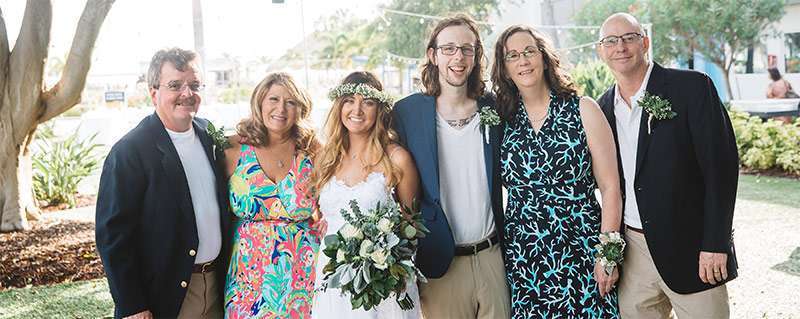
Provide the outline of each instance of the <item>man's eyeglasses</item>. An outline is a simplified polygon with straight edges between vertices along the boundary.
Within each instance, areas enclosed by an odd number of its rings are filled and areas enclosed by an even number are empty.
[[[627,44],[635,42],[644,37],[641,33],[632,32],[631,33],[627,33],[620,36],[616,36],[614,35],[606,37],[602,39],[597,43],[604,47],[608,48],[616,46],[620,42]]]
[[[191,92],[196,93],[202,91],[204,88],[206,86],[198,82],[189,83],[185,83],[178,81],[173,81],[165,84],[160,84],[155,86],[156,89],[163,87],[172,92],[181,92],[188,87]]]
[[[508,52],[506,54],[504,57],[505,61],[510,62],[516,61],[517,60],[522,56],[526,57],[524,58],[529,58],[534,56],[538,54],[540,50],[536,47],[527,47],[526,49],[521,52],[517,52],[516,50]]]
[[[440,50],[442,54],[450,56],[456,54],[459,49],[464,56],[474,56],[476,52],[476,47],[469,45],[460,46],[452,45],[446,44],[448,45],[442,45],[435,48]]]

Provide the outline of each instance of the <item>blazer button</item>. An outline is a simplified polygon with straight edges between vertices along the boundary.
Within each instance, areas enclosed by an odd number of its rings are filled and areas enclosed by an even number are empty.
[[[185,281],[181,281],[180,284],[180,285],[182,288],[186,288],[188,285],[189,284]]]
[[[190,249],[192,250],[189,250],[188,254],[193,257],[196,256],[196,251],[194,249]]]
[[[641,191],[644,189],[642,187],[638,186],[637,188],[636,186],[636,191]]]

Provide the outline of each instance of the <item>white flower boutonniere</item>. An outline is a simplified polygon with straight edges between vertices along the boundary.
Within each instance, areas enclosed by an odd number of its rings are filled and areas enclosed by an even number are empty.
[[[501,119],[495,110],[488,106],[485,106],[480,109],[479,113],[480,119],[480,124],[484,126],[485,143],[489,145],[489,130],[491,126],[499,125],[501,123]]]
[[[651,93],[646,92],[638,101],[638,103],[648,114],[648,135],[651,134],[651,125],[654,118],[657,120],[664,120],[671,119],[677,116],[677,113],[672,110],[671,102],[656,95],[649,94]]]
[[[209,137],[213,140],[212,153],[216,161],[216,152],[218,148],[224,150],[232,146],[224,134],[224,126],[218,129],[209,121],[207,126],[207,130]]]

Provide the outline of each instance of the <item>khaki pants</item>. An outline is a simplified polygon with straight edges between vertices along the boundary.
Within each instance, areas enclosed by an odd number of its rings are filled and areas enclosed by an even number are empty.
[[[192,273],[187,292],[179,313],[178,318],[197,318],[210,319],[223,318],[223,311],[222,298],[219,294],[218,283],[217,285],[215,271],[204,273]]]
[[[510,318],[510,294],[507,282],[500,245],[494,245],[474,255],[468,256],[456,256],[444,276],[437,279],[428,279],[428,283],[420,283],[420,297],[423,315],[427,319],[437,319],[456,318],[460,319],[481,318],[491,319],[500,318]]]
[[[644,235],[627,229],[625,233],[627,244],[624,254],[624,270],[619,285],[619,304],[621,317],[625,319],[646,318],[674,318],[676,314],[679,319],[710,318],[730,318],[727,290],[726,286],[722,285],[705,291],[689,294],[678,294],[669,289],[658,273],[646,243]]]

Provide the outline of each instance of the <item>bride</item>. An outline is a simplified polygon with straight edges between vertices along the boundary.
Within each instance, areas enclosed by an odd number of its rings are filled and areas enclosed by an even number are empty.
[[[387,201],[395,200],[409,208],[418,191],[419,179],[411,154],[396,143],[395,134],[390,129],[392,100],[382,91],[382,85],[374,75],[368,72],[353,72],[346,77],[339,86],[332,91],[333,106],[328,115],[325,126],[327,144],[318,155],[316,163],[314,188],[319,191],[319,206],[323,217],[328,223],[327,234],[335,234],[345,223],[340,211],[349,208],[349,201],[356,199],[360,208],[365,211]],[[368,311],[352,309],[349,296],[341,294],[339,289],[322,290],[323,275],[322,271],[329,260],[323,253],[324,245],[320,250],[316,268],[316,289],[311,318],[420,318],[418,290],[415,283],[406,288],[414,303],[414,308],[406,311],[401,310],[393,295],[383,301],[375,308]]]

